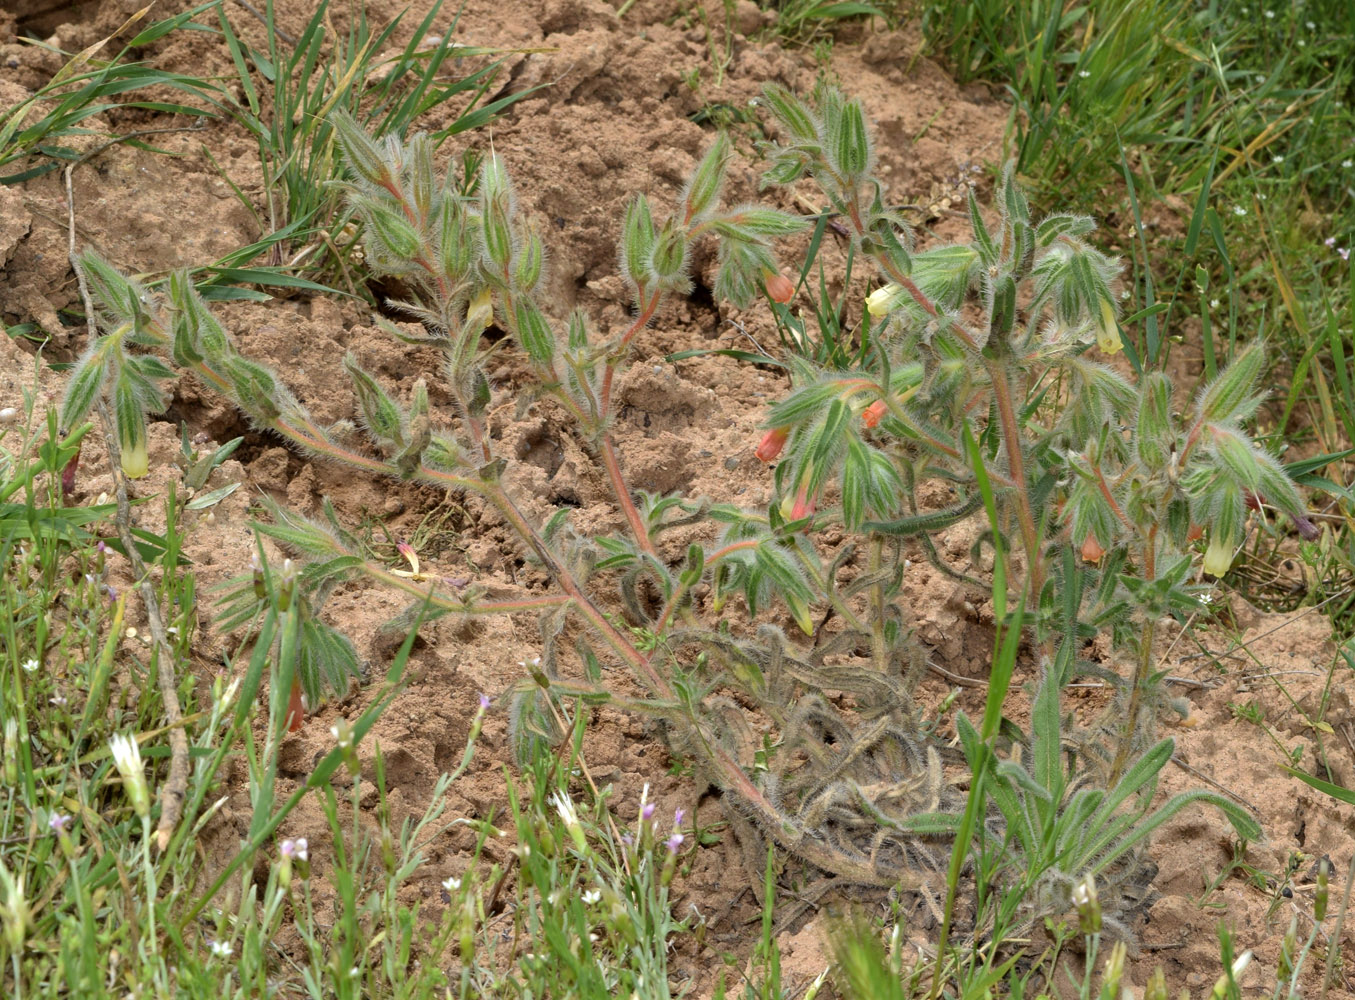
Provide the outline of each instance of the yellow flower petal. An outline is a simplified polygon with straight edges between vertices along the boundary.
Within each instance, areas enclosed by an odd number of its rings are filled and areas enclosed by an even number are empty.
[[[1108,299],[1102,298],[1100,302],[1100,318],[1097,324],[1096,336],[1099,349],[1104,353],[1113,355],[1121,350],[1123,346],[1112,304]]]

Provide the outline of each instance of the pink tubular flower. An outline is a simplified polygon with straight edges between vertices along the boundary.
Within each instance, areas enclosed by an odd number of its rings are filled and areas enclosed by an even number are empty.
[[[789,436],[790,428],[786,426],[769,430],[765,433],[755,452],[755,457],[764,462],[771,462],[775,460],[782,450]]]

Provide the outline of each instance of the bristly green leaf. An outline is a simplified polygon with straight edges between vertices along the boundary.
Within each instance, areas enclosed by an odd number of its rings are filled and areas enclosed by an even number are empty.
[[[684,190],[681,201],[684,206],[683,223],[688,224],[701,220],[715,208],[723,185],[732,149],[726,135],[721,132],[704,156]]]
[[[351,377],[363,416],[364,425],[380,445],[399,448],[404,446],[402,415],[399,408],[376,380],[358,364],[356,356],[348,351],[343,360],[344,367]]]
[[[347,163],[354,173],[370,184],[377,186],[388,186],[394,183],[393,174],[380,147],[356,121],[343,108],[336,108],[329,114],[329,121],[334,127],[336,136]]]
[[[968,189],[968,209],[971,228],[984,265],[988,268],[998,263],[999,250],[982,218],[973,187]]]
[[[812,143],[818,140],[818,128],[808,106],[789,90],[779,84],[769,83],[763,86],[763,98],[779,122],[783,125],[793,138],[799,141]]]
[[[643,194],[638,194],[628,204],[624,214],[620,252],[622,273],[635,289],[645,286],[649,276],[649,264],[656,236],[648,198]]]
[[[114,352],[119,352],[114,338],[106,336],[94,340],[86,349],[76,364],[75,369],[69,378],[60,412],[60,426],[67,430],[73,429],[93,407],[102,386],[109,375],[108,367]]]
[[[346,545],[331,528],[285,507],[265,495],[260,502],[271,518],[272,522],[251,522],[254,528],[292,550],[312,558],[321,559],[352,555]]]
[[[1252,396],[1252,390],[1260,373],[1265,355],[1260,344],[1252,344],[1244,349],[1213,382],[1204,388],[1197,399],[1196,408],[1200,419],[1207,421],[1241,420],[1250,415],[1260,403],[1259,398]]]

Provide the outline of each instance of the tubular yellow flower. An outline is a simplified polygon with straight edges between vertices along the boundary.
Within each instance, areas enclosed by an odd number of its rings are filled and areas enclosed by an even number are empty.
[[[1226,574],[1230,567],[1233,557],[1233,550],[1230,541],[1217,532],[1211,534],[1210,543],[1206,551],[1203,563],[1204,572],[1216,577],[1221,577]]]
[[[135,442],[121,442],[121,467],[124,474],[129,478],[134,479],[144,477],[148,472],[148,456],[145,439]]]
[[[487,286],[481,290],[471,301],[468,308],[467,321],[468,325],[478,325],[480,329],[487,329],[493,322],[493,316],[492,299],[490,290]]]
[[[878,289],[867,297],[866,306],[870,315],[878,319],[888,315],[902,291],[901,285],[890,283]]]
[[[1123,346],[1112,304],[1109,299],[1101,298],[1100,303],[1100,317],[1096,325],[1096,336],[1099,349],[1104,353],[1112,355],[1121,351]]]

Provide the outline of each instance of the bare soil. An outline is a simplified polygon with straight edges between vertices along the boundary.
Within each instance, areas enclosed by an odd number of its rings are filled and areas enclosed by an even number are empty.
[[[462,43],[533,51],[506,54],[500,94],[545,84],[490,128],[448,142],[443,157],[490,144],[507,162],[523,207],[543,224],[551,254],[547,298],[559,316],[579,305],[610,330],[629,320],[614,249],[624,202],[636,190],[669,207],[713,132],[691,118],[708,105],[746,106],[768,80],[805,93],[823,71],[864,102],[875,127],[888,200],[918,206],[933,238],[961,237],[967,227],[950,205],[973,166],[1001,160],[1007,107],[983,88],[960,88],[923,55],[917,32],[841,28],[828,66],[816,66],[813,49],[778,45],[767,32],[774,16],[739,0],[729,26],[722,5],[707,2],[705,22],[679,0],[644,0],[621,18],[602,0],[469,0],[455,30]],[[1271,992],[1282,935],[1293,913],[1311,914],[1314,859],[1325,856],[1343,873],[1355,847],[1355,814],[1283,773],[1283,753],[1324,741],[1333,781],[1355,786],[1355,678],[1337,660],[1322,614],[1264,615],[1220,588],[1217,626],[1164,643],[1163,660],[1191,705],[1193,726],[1176,731],[1178,761],[1164,772],[1161,796],[1210,783],[1252,806],[1270,838],[1244,855],[1256,878],[1236,871],[1207,896],[1205,887],[1232,861],[1231,835],[1216,813],[1188,809],[1156,837],[1154,898],[1135,930],[1141,947],[1130,976],[1138,989],[1158,962],[1171,988],[1201,995],[1219,974],[1215,926],[1223,919],[1258,959],[1243,981],[1247,996]],[[220,399],[186,378],[151,435],[152,475],[134,485],[138,496],[161,496],[175,476],[180,421],[203,443],[247,438],[204,489],[240,481],[245,486],[189,523],[187,553],[206,588],[244,570],[251,550],[250,509],[261,492],[308,513],[328,498],[348,524],[367,526],[377,540],[422,537],[421,557],[440,574],[472,577],[505,597],[546,585],[492,510],[417,487],[365,479],[295,454],[249,427]],[[622,386],[618,433],[622,463],[635,487],[758,506],[770,498],[771,472],[753,457],[764,406],[788,388],[782,374],[719,356],[666,362],[679,349],[775,347],[777,337],[764,311],[717,307],[702,292],[668,306],[638,341],[638,359]],[[155,138],[173,156],[118,145],[97,155],[73,174],[78,241],[129,270],[151,274],[212,260],[263,235],[205,154],[261,206],[261,172],[255,142],[238,126],[211,120],[199,131]],[[439,775],[459,759],[479,692],[503,693],[541,646],[534,616],[426,626],[411,661],[412,681],[363,747],[369,806],[372,747],[384,751],[392,821],[421,812]],[[50,365],[71,361],[86,341],[75,280],[67,259],[66,200],[59,173],[0,191],[0,310],[6,323],[36,322],[50,339],[39,355],[30,339],[0,339],[0,405],[15,405],[36,374],[42,400],[59,400],[63,376]],[[218,312],[245,352],[276,365],[320,422],[354,417],[356,403],[339,361],[348,349],[402,395],[436,362],[385,335],[356,301],[295,297],[219,306]],[[544,518],[560,504],[578,508],[574,520],[601,534],[623,526],[603,476],[548,407],[515,408],[523,369],[508,351],[495,362],[493,432],[518,458],[510,484],[529,515]],[[709,994],[724,953],[748,954],[761,878],[728,837],[700,851],[676,884],[675,913],[702,913],[710,928],[703,948],[684,938],[672,967],[697,997]],[[0,18],[0,102],[15,103],[52,77],[63,60],[13,34],[34,28],[71,53],[113,32],[140,3],[122,0],[69,4],[22,1]],[[666,811],[682,806],[703,825],[721,820],[720,805],[671,773],[667,750],[641,720],[600,710],[585,746],[594,778],[615,785],[617,815],[632,816],[646,781]],[[982,682],[990,656],[992,613],[985,594],[948,581],[915,554],[903,601],[934,661],[952,673]],[[379,628],[405,606],[400,596],[356,582],[334,596],[325,613],[352,638],[373,675],[384,671],[393,643]],[[496,704],[470,773],[451,789],[452,814],[482,817],[505,809],[506,723]],[[279,795],[288,794],[331,746],[330,724],[362,710],[369,693],[357,685],[346,698],[318,708],[283,750]],[[232,74],[228,55],[213,34],[175,32],[138,55],[160,67],[197,75]],[[803,988],[826,964],[821,912],[814,909],[780,935],[788,984]],[[437,844],[409,891],[436,909],[440,880],[465,869],[471,839],[453,831]],[[208,859],[231,855],[249,819],[236,775],[230,802],[203,837]],[[758,198],[751,127],[737,126],[731,202]],[[86,446],[76,500],[90,501],[114,488],[97,433]],[[309,838],[323,885],[328,834],[319,808],[307,802],[281,833]],[[195,650],[204,682],[220,669],[233,640],[214,631],[205,601]],[[238,34],[259,44],[263,28],[241,5],[224,6]],[[305,0],[278,0],[280,22],[296,32],[312,9]],[[123,115],[99,123],[117,131],[171,124],[160,117]],[[958,530],[939,547],[958,568],[967,568],[969,540]],[[403,8],[394,0],[373,0],[368,18],[381,25]],[[973,716],[982,707],[982,688],[963,687],[958,704]],[[418,126],[437,130],[460,109],[434,108]],[[922,695],[938,703],[952,685],[931,676]],[[1258,705],[1264,726],[1236,717],[1233,706]],[[403,31],[424,15],[429,0],[413,0]],[[152,530],[160,517],[153,502],[138,508]],[[161,19],[189,4],[173,0],[154,9]],[[1329,733],[1307,725],[1324,707]],[[1340,946],[1355,958],[1355,925]],[[1090,709],[1105,693],[1080,690]],[[712,261],[696,262],[708,288]],[[683,76],[701,70],[699,93]],[[1286,865],[1304,856],[1286,884]]]

